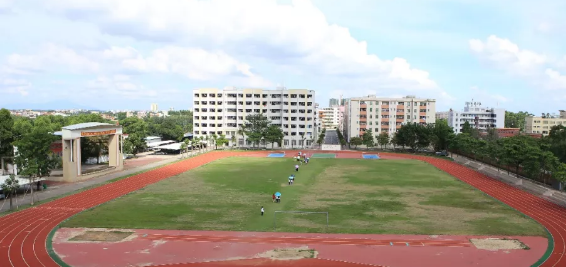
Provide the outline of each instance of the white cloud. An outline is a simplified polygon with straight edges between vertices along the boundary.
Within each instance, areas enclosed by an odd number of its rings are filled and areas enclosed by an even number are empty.
[[[566,75],[563,75],[557,71],[549,68],[545,70],[546,77],[547,76],[550,80],[549,88],[554,89],[561,89],[566,90]]]
[[[213,80],[222,77],[240,76],[251,79],[248,83],[252,83],[256,85],[259,83],[263,86],[270,83],[252,72],[250,66],[237,60],[221,51],[211,52],[202,49],[168,46],[163,48],[154,50],[149,57],[144,57],[138,54],[135,58],[124,59],[122,63],[125,68],[144,72],[173,73],[182,75],[194,80]]]
[[[100,51],[89,50],[85,51],[76,51],[67,47],[51,44],[46,44],[41,47],[36,54],[12,54],[7,57],[1,69],[3,73],[12,74],[32,74],[38,72],[57,72],[59,68],[67,72],[78,72],[109,75],[126,71],[135,71],[147,73],[165,73],[182,75],[192,80],[203,81],[227,78],[239,85],[260,87],[271,86],[271,82],[253,72],[251,66],[236,59],[221,51],[211,52],[202,49],[168,46],[153,50],[149,56],[145,56],[139,51],[132,47],[120,47],[116,46]]]
[[[497,67],[519,77],[526,79],[541,88],[550,90],[561,89],[566,89],[566,77],[559,72],[548,66],[550,65],[557,66],[561,66],[560,60],[553,58],[528,50],[520,49],[518,45],[509,40],[500,38],[491,34],[485,42],[475,39],[470,40],[470,49],[481,59],[493,64]]]
[[[112,47],[104,50],[102,53],[103,58],[112,60],[113,59],[126,59],[134,57],[138,55],[139,53],[137,50],[131,47],[118,47],[114,46]]]
[[[94,72],[98,71],[100,66],[97,62],[77,53],[77,52],[71,49],[53,44],[46,44],[38,49],[38,53],[30,55],[12,54],[7,57],[5,66],[4,67],[8,72],[17,73],[28,73],[48,71],[57,71],[57,67],[63,68],[64,71],[74,72],[79,71]]]
[[[116,75],[112,76],[100,76],[93,80],[87,82],[86,87],[81,93],[85,96],[92,96],[93,91],[97,92],[96,97],[131,100],[149,98],[158,98],[163,99],[179,97],[180,90],[160,89],[152,89],[133,81],[130,76],[124,75]]]
[[[477,39],[473,39],[468,42],[471,50],[482,59],[490,63],[494,64],[498,67],[517,74],[527,74],[549,62],[545,55],[539,54],[532,51],[521,49],[518,46],[507,39],[500,38],[494,35],[490,35],[485,42]]]
[[[226,54],[265,59],[276,65],[291,65],[311,75],[342,75],[353,80],[362,79],[386,83],[397,88],[436,88],[436,84],[429,76],[428,72],[414,68],[404,59],[384,60],[375,55],[368,53],[366,42],[355,39],[347,28],[328,23],[324,14],[307,0],[293,0],[291,5],[283,5],[274,0],[243,0],[239,1],[215,0],[208,1],[186,0],[166,0],[162,1],[144,0],[96,0],[89,1],[65,0],[49,1],[47,8],[56,13],[65,15],[70,18],[95,23],[104,33],[129,36],[142,40],[171,43],[188,47],[204,47],[225,52]],[[216,71],[226,72],[230,68],[220,69],[205,66],[208,73]],[[151,67],[161,70],[170,69],[171,66],[160,65]],[[194,77],[207,76],[202,73],[192,72]],[[225,62],[221,55],[214,61]],[[183,65],[180,70],[187,73]]]
[[[29,94],[28,89],[31,88],[31,83],[25,80],[17,79],[19,80],[6,78],[4,79],[0,78],[0,92],[8,94],[12,94],[17,93],[23,96],[27,96]]]

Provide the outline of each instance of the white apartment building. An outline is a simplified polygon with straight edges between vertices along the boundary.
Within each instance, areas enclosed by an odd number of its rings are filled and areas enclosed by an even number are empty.
[[[343,118],[343,112],[344,108],[339,106],[336,106],[332,107],[322,108],[318,110],[318,115],[321,125],[320,127],[326,129],[340,129],[342,124]]]
[[[253,89],[239,89],[232,87],[222,89],[193,89],[194,98],[193,125],[193,134],[197,137],[209,135],[213,133],[225,135],[232,145],[232,136],[236,137],[238,146],[250,146],[251,144],[246,138],[238,134],[239,127],[244,124],[247,115],[261,113],[270,119],[272,124],[280,126],[284,134],[283,147],[307,147],[316,142],[315,123],[315,91],[304,89],[288,89],[281,86],[275,90]]]
[[[560,110],[560,115],[548,115],[544,117],[536,117],[534,116],[525,118],[525,132],[531,134],[543,134],[541,135],[546,136],[549,134],[552,127],[558,125],[562,125],[566,126],[566,110]]]
[[[156,113],[154,112],[158,112],[158,105],[156,103],[152,103],[150,107],[150,111]]]
[[[461,133],[463,125],[467,122],[474,128],[478,128],[480,130],[485,130],[488,128],[505,128],[505,109],[491,108],[482,107],[480,102],[475,102],[466,102],[465,107],[463,111],[456,111],[451,109],[448,113],[448,125],[453,128],[456,134]]]
[[[352,137],[360,137],[370,128],[375,136],[383,132],[393,135],[403,124],[411,122],[426,124],[435,122],[436,100],[430,99],[417,98],[414,96],[409,96],[402,98],[379,98],[374,95],[370,95],[366,97],[356,98],[351,98],[346,101],[343,124],[343,129],[345,139],[349,142]]]

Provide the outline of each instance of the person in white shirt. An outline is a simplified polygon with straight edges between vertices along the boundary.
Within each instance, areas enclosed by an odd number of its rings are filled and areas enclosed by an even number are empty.
[[[299,170],[299,165],[295,165],[295,168],[298,173]]]
[[[264,214],[264,208],[262,205],[261,210],[261,216],[265,215]]]

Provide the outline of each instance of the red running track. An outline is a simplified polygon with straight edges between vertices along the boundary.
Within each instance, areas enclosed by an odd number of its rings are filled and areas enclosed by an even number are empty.
[[[205,154],[115,182],[66,197],[15,213],[0,217],[0,263],[15,267],[26,266],[34,267],[36,266],[53,267],[59,266],[49,255],[46,247],[46,243],[49,232],[60,223],[73,215],[86,209],[91,208],[151,184],[221,158],[233,156],[266,156],[268,152],[215,152]],[[442,159],[421,156],[401,154],[381,153],[382,154],[425,161],[471,185],[529,216],[536,220],[548,229],[554,240],[554,248],[548,259],[539,266],[544,267],[553,267],[566,266],[565,248],[566,226],[566,209],[543,199],[504,183],[490,178],[480,173],[453,162]],[[348,264],[335,262],[331,264],[321,260],[313,260],[309,262],[301,260],[301,266],[349,266]],[[203,263],[199,264],[178,264],[177,267],[185,266],[189,267],[200,266],[228,266],[222,263]],[[331,152],[341,156],[348,157],[357,152]],[[254,263],[256,267],[263,263]],[[272,265],[266,262],[267,267]]]

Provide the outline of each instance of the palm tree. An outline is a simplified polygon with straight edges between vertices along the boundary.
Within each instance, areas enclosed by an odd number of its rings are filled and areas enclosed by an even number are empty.
[[[189,140],[190,144],[191,154],[190,152],[191,157],[194,153],[194,149],[196,142],[193,138],[192,140]],[[195,136],[194,138],[196,138]]]
[[[306,138],[304,133],[300,134],[302,140],[300,141],[302,141],[301,145],[303,149],[304,147]]]
[[[237,136],[233,135],[231,136],[232,146],[232,147],[236,146],[236,137]]]
[[[204,140],[206,145],[205,150],[205,151],[208,150],[209,146],[209,142],[210,140],[209,135],[205,135],[207,136],[203,137],[203,141]]]
[[[200,136],[202,137],[199,137],[199,141],[198,145],[199,147],[199,151],[200,153],[203,148],[204,150],[204,146],[203,141],[205,140],[204,136]]]
[[[238,130],[237,133],[242,136],[243,142],[244,147],[245,145],[245,138],[246,130],[245,125],[242,124]]]
[[[8,179],[1,185],[2,191],[7,195],[5,196],[10,198],[10,210],[12,210],[13,206],[12,200],[17,190],[20,186],[19,184],[19,180],[17,180],[14,174],[10,174]]]
[[[212,137],[213,144],[215,149],[217,149],[217,141],[219,137],[219,136],[213,133],[211,137]]]
[[[184,143],[181,143],[180,151],[181,157],[182,158],[184,158],[185,152],[187,148],[187,143],[183,142]]]

